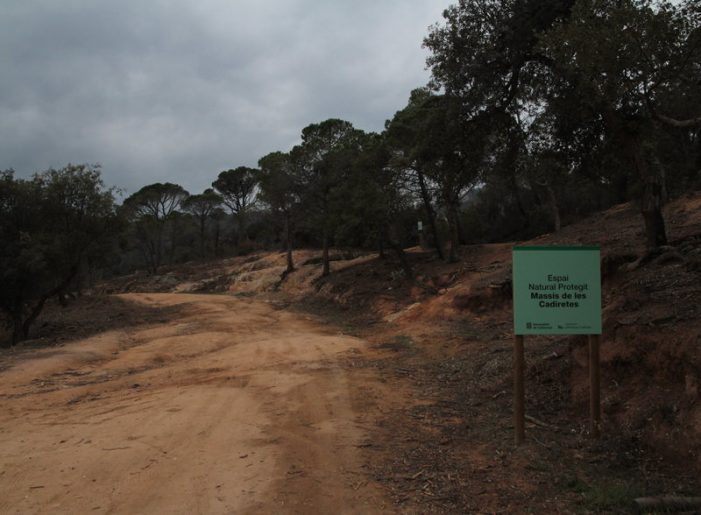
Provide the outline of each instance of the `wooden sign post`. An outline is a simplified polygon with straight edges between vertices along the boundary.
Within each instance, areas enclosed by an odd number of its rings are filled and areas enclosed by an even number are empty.
[[[589,349],[590,406],[590,434],[596,438],[600,431],[600,398],[599,351],[601,327],[600,247],[532,247],[513,247],[513,297],[514,319],[514,410],[515,444],[520,445],[525,439],[524,340],[526,335],[588,335]]]
[[[590,389],[590,432],[593,437],[598,437],[600,433],[600,379],[599,372],[600,368],[599,345],[599,335],[591,335],[588,337],[589,349],[589,367]]]
[[[517,446],[524,442],[525,435],[525,399],[524,376],[525,361],[524,354],[524,336],[520,335],[515,335],[514,358],[514,412],[515,442]]]

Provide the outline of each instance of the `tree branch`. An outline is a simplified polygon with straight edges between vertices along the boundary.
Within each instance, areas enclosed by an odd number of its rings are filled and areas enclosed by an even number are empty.
[[[647,107],[654,119],[667,125],[678,128],[692,128],[701,126],[701,115],[691,118],[681,120],[658,113],[649,95],[646,92],[645,98]]]
[[[701,126],[701,116],[684,120],[680,120],[653,112],[653,116],[658,120],[664,123],[673,127],[680,128],[691,128]]]

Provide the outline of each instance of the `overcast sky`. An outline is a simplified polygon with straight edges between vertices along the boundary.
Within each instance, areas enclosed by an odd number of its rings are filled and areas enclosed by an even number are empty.
[[[420,46],[429,26],[441,20],[441,12],[454,0],[193,0],[189,1],[127,0],[0,0],[0,170],[12,168],[21,176],[70,163],[102,163],[105,182],[131,193],[150,182],[177,182],[194,194],[209,186],[221,170],[243,165],[255,166],[259,158],[271,151],[288,150],[297,143],[303,126],[334,117],[350,120],[359,129],[380,131],[385,121],[405,105],[411,90],[427,83],[426,51]]]

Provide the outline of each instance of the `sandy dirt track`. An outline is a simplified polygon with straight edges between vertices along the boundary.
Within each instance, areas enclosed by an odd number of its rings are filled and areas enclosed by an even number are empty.
[[[340,364],[366,349],[365,341],[332,331],[301,315],[275,309],[271,304],[226,296],[171,294],[121,294],[120,300],[165,311],[160,323],[118,328],[58,347],[40,350],[17,359],[0,374],[0,513],[386,513],[385,501],[363,472],[363,443],[376,403],[385,396],[384,385],[367,370],[356,370]]]

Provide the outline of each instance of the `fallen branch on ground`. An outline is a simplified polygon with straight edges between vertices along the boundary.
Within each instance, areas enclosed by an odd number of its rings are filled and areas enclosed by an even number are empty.
[[[636,498],[634,501],[640,511],[655,511],[660,510],[665,511],[689,509],[701,507],[701,497],[689,497],[670,495],[663,495],[654,497],[644,497]]]
[[[553,430],[554,431],[559,431],[560,429],[559,427],[542,421],[533,417],[529,415],[525,415],[525,419],[530,422],[538,426]]]

